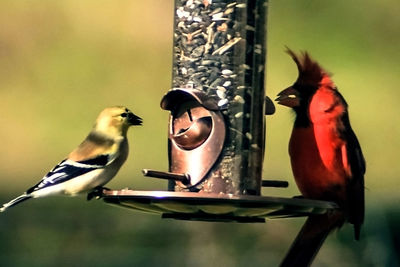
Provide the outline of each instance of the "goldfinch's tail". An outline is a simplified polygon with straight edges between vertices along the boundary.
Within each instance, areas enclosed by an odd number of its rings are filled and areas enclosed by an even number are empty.
[[[31,198],[33,197],[29,194],[24,194],[12,200],[7,203],[3,204],[3,206],[4,207],[0,208],[0,212],[4,212],[5,210],[18,204]]]

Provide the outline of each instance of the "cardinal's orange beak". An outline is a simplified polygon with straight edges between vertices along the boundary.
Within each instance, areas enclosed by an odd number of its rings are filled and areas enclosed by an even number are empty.
[[[299,106],[300,104],[299,92],[295,89],[292,87],[288,87],[282,91],[277,95],[278,97],[274,100],[278,102],[278,104],[293,108],[294,107]]]

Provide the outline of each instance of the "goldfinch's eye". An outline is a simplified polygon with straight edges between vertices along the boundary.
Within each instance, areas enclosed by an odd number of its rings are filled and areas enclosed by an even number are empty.
[[[122,113],[120,116],[124,118],[127,117],[127,113]]]

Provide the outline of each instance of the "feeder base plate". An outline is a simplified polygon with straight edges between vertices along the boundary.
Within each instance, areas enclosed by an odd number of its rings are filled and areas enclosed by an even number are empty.
[[[260,196],[221,194],[202,194],[190,192],[152,191],[138,191],[126,189],[122,190],[111,190],[105,189],[98,194],[107,203],[139,211],[160,215],[164,218],[169,218],[185,220],[206,221],[239,222],[247,223],[250,222],[264,222],[266,218],[281,218],[307,216],[314,214],[323,214],[331,210],[339,208],[335,203],[330,202],[306,199]]]

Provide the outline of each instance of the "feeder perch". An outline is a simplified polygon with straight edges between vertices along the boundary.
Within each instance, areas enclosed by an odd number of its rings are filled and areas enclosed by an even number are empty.
[[[338,207],[334,203],[304,199],[261,196],[261,186],[288,187],[287,181],[262,180],[262,167],[264,155],[266,122],[265,115],[272,115],[275,111],[274,103],[265,95],[266,26],[267,0],[175,0],[172,87],[161,100],[161,108],[170,112],[168,135],[169,171],[143,169],[144,176],[168,180],[168,191],[103,190],[98,194],[105,202],[135,210],[158,214],[165,218],[191,220],[237,222],[264,222],[265,218],[275,218],[305,216],[312,214],[322,214]]]

